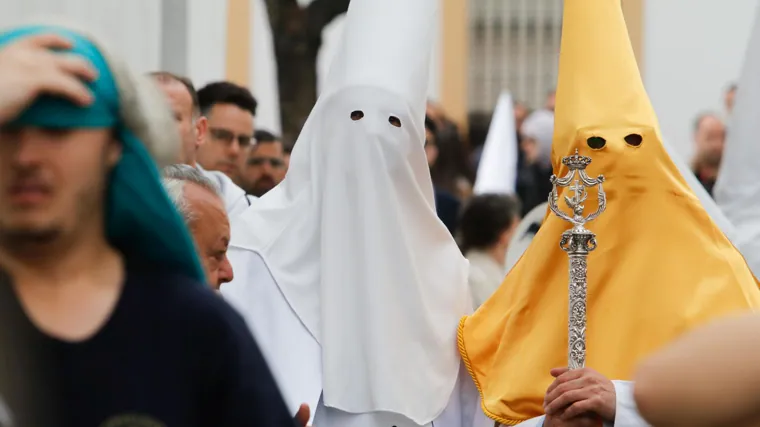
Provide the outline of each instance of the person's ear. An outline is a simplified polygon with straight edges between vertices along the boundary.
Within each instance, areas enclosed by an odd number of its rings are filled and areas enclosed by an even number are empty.
[[[206,134],[208,130],[208,122],[206,116],[200,116],[196,121],[195,125],[196,141],[196,150],[205,140]]]

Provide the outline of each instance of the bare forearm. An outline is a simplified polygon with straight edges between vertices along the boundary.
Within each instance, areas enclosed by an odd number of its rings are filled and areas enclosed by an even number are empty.
[[[722,320],[693,332],[651,357],[642,364],[636,374],[634,396],[640,413],[651,424],[664,427],[730,425],[754,425],[760,421],[760,363],[760,315],[746,315]]]

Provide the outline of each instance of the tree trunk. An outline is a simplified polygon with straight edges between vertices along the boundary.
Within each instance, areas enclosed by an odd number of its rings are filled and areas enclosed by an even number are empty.
[[[317,99],[317,57],[322,44],[322,31],[333,19],[346,11],[350,0],[314,0],[306,7],[299,7],[297,0],[266,0],[274,43],[274,49],[277,66],[277,77],[280,102],[280,112],[282,127],[282,141],[288,147],[292,147],[297,137]]]

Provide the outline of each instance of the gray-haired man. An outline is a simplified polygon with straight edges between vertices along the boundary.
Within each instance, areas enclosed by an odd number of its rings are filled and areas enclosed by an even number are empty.
[[[207,282],[218,290],[221,284],[231,281],[233,277],[233,271],[226,254],[230,238],[230,227],[228,217],[217,185],[197,169],[187,165],[173,165],[165,168],[163,183],[172,201],[184,219],[191,233],[195,243],[206,274]]]

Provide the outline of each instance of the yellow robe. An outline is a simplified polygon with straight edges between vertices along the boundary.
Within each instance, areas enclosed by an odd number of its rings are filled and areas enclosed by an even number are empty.
[[[744,260],[704,210],[663,148],[658,122],[643,85],[628,36],[619,0],[565,0],[552,155],[555,174],[561,177],[568,172],[561,159],[578,151],[593,160],[586,170],[591,178],[603,173],[608,210],[586,227],[597,235],[598,247],[588,258],[587,365],[611,379],[630,380],[635,366],[642,358],[693,327],[724,314],[760,307],[758,284]],[[559,248],[560,235],[571,226],[549,212],[536,237],[495,294],[471,316],[462,319],[459,332],[460,352],[481,393],[483,409],[488,416],[510,426],[543,413],[542,404],[546,389],[553,380],[548,371],[567,365],[568,255]],[[585,213],[593,212],[597,206],[595,189],[590,189]],[[607,144],[599,150],[588,147],[589,137],[602,137]],[[568,212],[563,200],[565,191],[560,192],[559,203]]]

